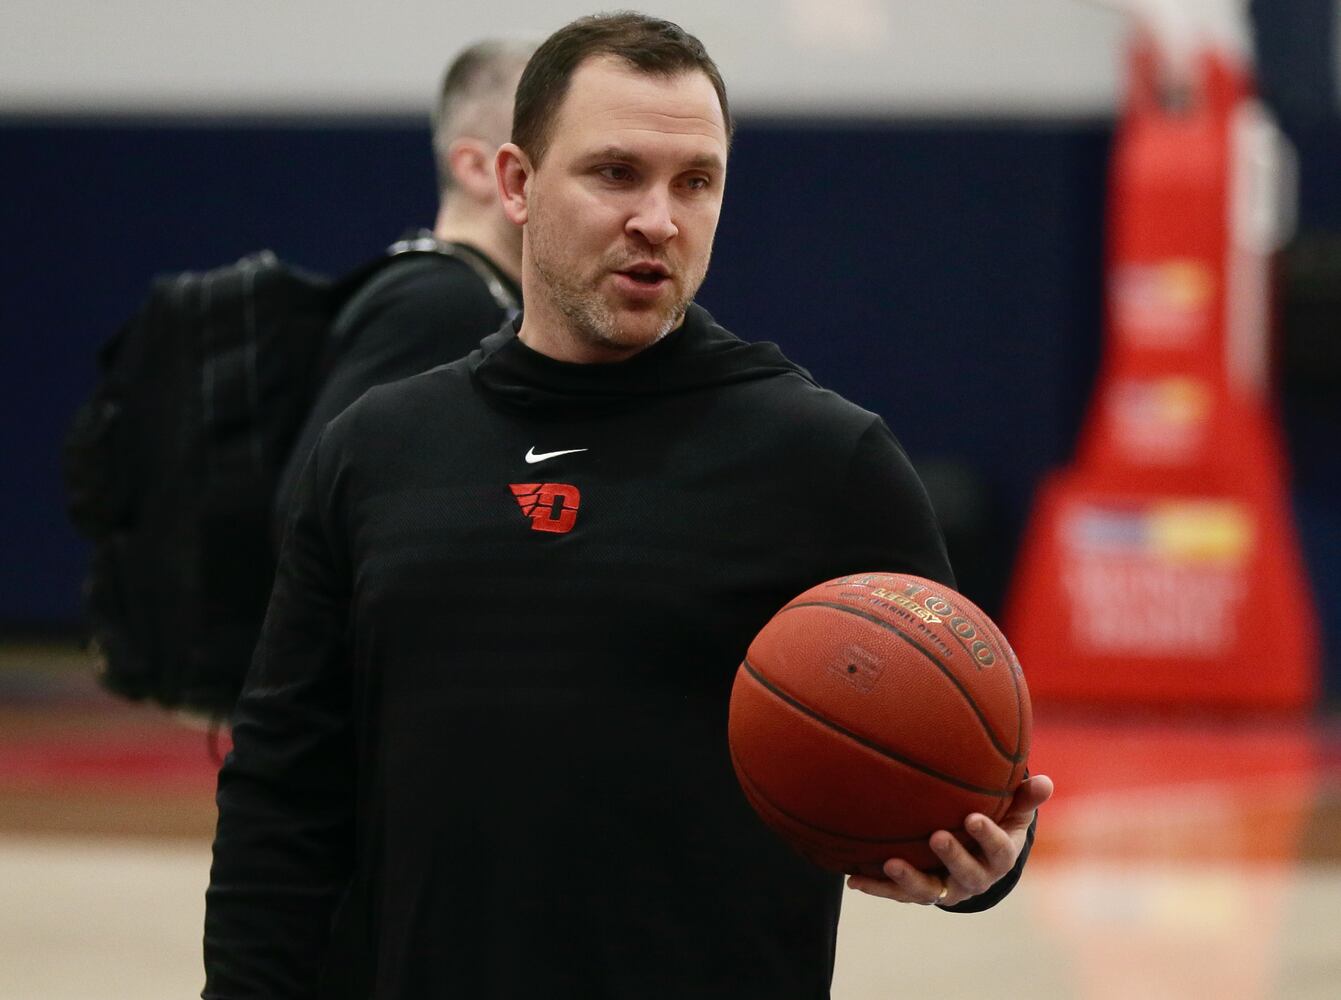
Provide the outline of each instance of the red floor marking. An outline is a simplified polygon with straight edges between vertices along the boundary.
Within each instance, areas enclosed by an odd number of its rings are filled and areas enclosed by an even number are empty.
[[[192,792],[214,788],[218,764],[211,756],[207,732],[171,727],[136,727],[93,733],[54,729],[41,737],[7,741],[0,738],[0,790],[62,790],[94,788],[129,792],[139,790]],[[227,750],[227,740],[220,736],[220,752]]]

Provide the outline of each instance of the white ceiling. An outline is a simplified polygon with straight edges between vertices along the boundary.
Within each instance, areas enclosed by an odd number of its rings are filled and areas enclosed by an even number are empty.
[[[568,0],[395,0],[385,3],[351,0],[5,0],[0,7],[0,112],[109,113],[422,112],[445,63],[458,48],[486,35],[540,37],[593,7]],[[735,107],[745,113],[830,112],[861,114],[1081,115],[1111,111],[1120,79],[1124,18],[1112,10],[1072,0],[663,0],[653,12],[677,21],[703,39],[724,73]]]

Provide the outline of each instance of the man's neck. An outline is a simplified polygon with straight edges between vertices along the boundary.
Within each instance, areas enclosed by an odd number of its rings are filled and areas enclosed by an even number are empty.
[[[518,339],[533,350],[555,360],[580,364],[602,364],[625,361],[637,354],[648,345],[639,345],[635,347],[618,347],[584,339],[572,333],[565,324],[542,325],[532,314],[523,314],[522,325],[518,333]]]
[[[433,230],[434,236],[443,241],[464,243],[483,253],[491,263],[516,284],[520,285],[521,275],[520,249],[510,246],[504,233],[500,232],[496,220],[474,216],[467,212],[455,211],[448,205],[444,205],[440,211]]]

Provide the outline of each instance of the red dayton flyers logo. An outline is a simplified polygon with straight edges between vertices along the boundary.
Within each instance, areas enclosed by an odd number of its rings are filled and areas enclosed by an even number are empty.
[[[556,533],[568,533],[575,525],[580,499],[579,490],[573,485],[554,483],[528,483],[509,485],[524,514],[532,520],[532,530]]]

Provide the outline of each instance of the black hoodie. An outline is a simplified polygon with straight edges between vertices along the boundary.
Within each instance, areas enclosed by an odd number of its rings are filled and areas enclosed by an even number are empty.
[[[744,344],[693,306],[681,328],[627,361],[594,366],[558,362],[527,348],[508,325],[463,360],[370,392],[328,426],[307,467],[292,514],[265,629],[234,723],[235,748],[219,777],[220,816],[206,922],[207,998],[367,996],[408,1000],[512,998],[816,998],[828,996],[842,881],[799,858],[752,813],[731,770],[726,741],[727,696],[750,638],[789,597],[826,578],[879,568],[954,582],[926,493],[881,419],[820,388],[771,344]]]

